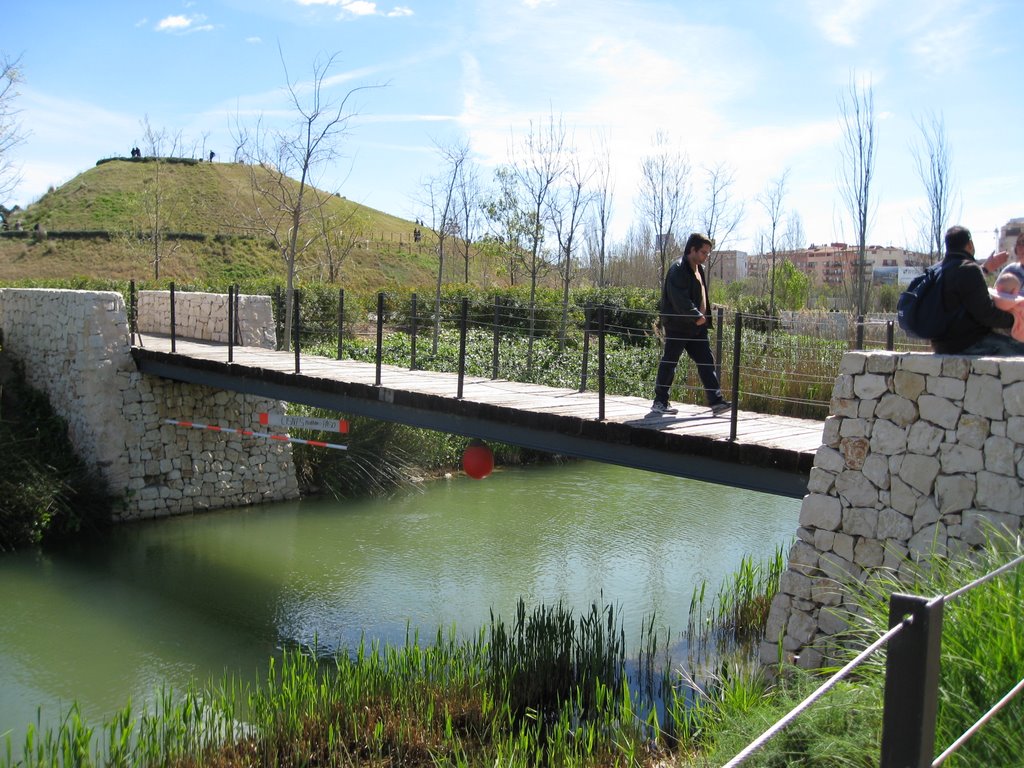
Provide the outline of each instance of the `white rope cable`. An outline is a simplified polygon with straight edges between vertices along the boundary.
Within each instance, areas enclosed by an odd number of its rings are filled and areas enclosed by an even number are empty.
[[[755,752],[792,722],[798,716],[876,651],[906,627],[913,623],[913,616],[907,615],[900,623],[891,628],[830,678],[772,726],[723,766],[723,768],[734,768],[740,765]]]
[[[1008,703],[1024,689],[1024,679],[1021,679],[1008,693],[956,740],[937,758],[931,764],[932,768],[939,766],[993,717]]]

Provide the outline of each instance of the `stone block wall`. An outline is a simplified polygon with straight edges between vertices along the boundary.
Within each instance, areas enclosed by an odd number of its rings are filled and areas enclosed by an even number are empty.
[[[151,517],[298,497],[298,490],[289,443],[167,425],[165,418],[225,427],[254,427],[261,412],[282,412],[281,402],[144,376],[137,371],[130,353],[127,318],[123,301],[119,293],[38,289],[0,289],[0,323],[4,349],[23,362],[28,384],[47,394],[56,412],[67,422],[69,438],[84,461],[103,476],[111,490],[125,501],[118,515],[124,519]]]
[[[881,568],[900,575],[933,552],[950,553],[982,544],[989,526],[1020,533],[1024,516],[1024,359],[955,357],[921,353],[851,352],[844,356],[834,387],[829,415],[801,509],[797,536],[769,616],[766,637],[760,651],[763,664],[775,664],[780,655],[810,669],[821,665],[828,657],[830,638],[845,628],[844,619],[852,608],[841,584],[864,580]]]
[[[175,297],[175,333],[186,338],[228,343],[228,294],[176,292]],[[242,295],[237,299],[238,310],[236,344],[274,349],[276,344],[271,297],[256,295]],[[171,308],[169,291],[140,291],[138,296],[137,317],[137,330],[142,333],[170,334]]]

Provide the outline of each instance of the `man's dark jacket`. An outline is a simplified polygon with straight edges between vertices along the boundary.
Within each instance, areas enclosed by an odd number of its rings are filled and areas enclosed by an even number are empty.
[[[982,269],[969,253],[949,251],[942,262],[943,274],[941,282],[943,289],[943,306],[949,314],[958,313],[943,336],[932,340],[933,352],[944,354],[956,354],[966,349],[996,329],[1011,328],[1013,324],[1013,315],[996,307],[989,292]]]
[[[712,326],[712,316],[707,276],[703,265],[698,265],[701,281],[697,278],[686,256],[672,263],[667,272],[663,285],[660,307],[662,327],[668,336],[685,338],[694,336],[698,328],[709,330]],[[707,308],[706,325],[698,326],[696,322],[700,316],[702,281],[706,294],[704,303]]]

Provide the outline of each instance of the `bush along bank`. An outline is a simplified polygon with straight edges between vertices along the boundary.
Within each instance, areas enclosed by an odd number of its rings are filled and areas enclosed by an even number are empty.
[[[0,346],[0,552],[36,545],[56,543],[109,525],[114,499],[99,477],[87,468],[76,455],[68,437],[66,423],[54,413],[46,397],[26,384],[20,365],[4,354]]]

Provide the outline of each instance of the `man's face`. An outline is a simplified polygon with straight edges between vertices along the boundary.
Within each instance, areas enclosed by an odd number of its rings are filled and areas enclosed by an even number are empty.
[[[705,244],[698,249],[691,251],[692,260],[695,265],[699,265],[703,264],[708,260],[711,250],[711,245]]]

